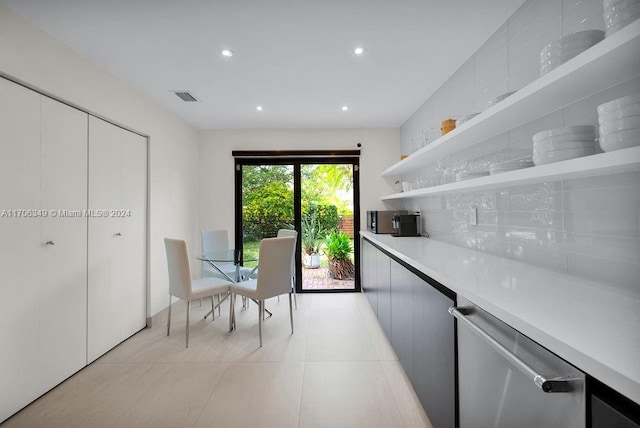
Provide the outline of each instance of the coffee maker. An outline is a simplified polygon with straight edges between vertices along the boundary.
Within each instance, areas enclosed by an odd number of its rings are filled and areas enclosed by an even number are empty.
[[[405,237],[416,236],[421,236],[420,218],[420,214],[395,214],[393,218],[393,226],[398,231],[391,236]]]

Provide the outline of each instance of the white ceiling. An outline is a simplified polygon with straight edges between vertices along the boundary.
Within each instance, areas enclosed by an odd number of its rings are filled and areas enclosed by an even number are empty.
[[[265,128],[396,127],[402,125],[433,92],[522,4],[523,0],[161,0],[0,0],[27,20],[59,39],[117,77],[146,94],[199,129],[220,128]],[[171,90],[188,90],[201,101],[195,103],[184,103]],[[365,55],[358,57],[351,52],[357,44],[366,47]],[[224,58],[218,53],[223,47],[234,50],[233,58]],[[340,109],[343,104],[350,107],[345,113]],[[263,112],[256,111],[256,105],[263,105]]]

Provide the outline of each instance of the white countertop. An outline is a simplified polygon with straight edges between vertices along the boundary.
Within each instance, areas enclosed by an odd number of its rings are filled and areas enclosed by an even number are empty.
[[[361,231],[362,236],[455,292],[471,301],[580,369],[634,401],[640,405],[640,291],[634,294],[583,279],[426,238],[396,237]]]

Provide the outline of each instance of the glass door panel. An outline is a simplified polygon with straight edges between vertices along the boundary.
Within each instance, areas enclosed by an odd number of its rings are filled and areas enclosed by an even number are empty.
[[[242,246],[245,259],[257,259],[260,239],[268,237],[276,237],[278,229],[294,229],[294,170],[293,165],[242,165],[242,187],[241,191],[242,203]],[[245,267],[253,267],[257,262],[246,262]]]
[[[312,163],[304,164],[300,164],[301,208],[302,291],[310,291],[355,289],[354,240],[354,207],[353,164],[324,163],[318,164]]]

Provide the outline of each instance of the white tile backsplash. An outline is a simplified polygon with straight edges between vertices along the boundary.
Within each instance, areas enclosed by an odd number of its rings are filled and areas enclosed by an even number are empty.
[[[507,26],[503,25],[474,55],[474,79],[475,111],[481,112],[487,109],[489,101],[499,96],[508,92],[508,37]]]
[[[434,239],[626,288],[639,287],[640,267],[640,170],[609,175],[501,188],[489,191],[448,194],[403,202],[404,208],[421,210],[424,230]],[[603,29],[602,0],[527,0],[516,12],[441,88],[437,90],[401,128],[403,153],[411,138],[421,137],[423,128],[439,127],[443,119],[486,109],[488,101],[507,91],[518,89],[539,78],[539,53],[543,46],[567,34],[588,29]],[[487,166],[494,162],[531,155],[533,134],[547,129],[580,124],[597,125],[597,105],[631,93],[640,92],[640,75],[542,117],[532,117],[529,122],[442,159],[410,175],[421,187],[454,181],[456,169]],[[470,225],[469,207],[478,209],[478,225]]]

